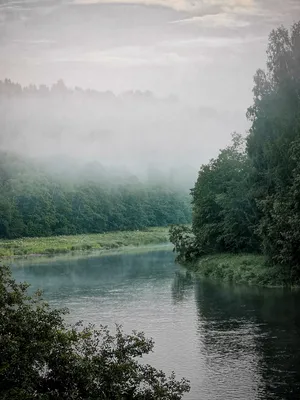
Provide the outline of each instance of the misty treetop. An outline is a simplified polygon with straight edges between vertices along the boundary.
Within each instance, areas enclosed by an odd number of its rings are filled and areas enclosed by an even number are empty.
[[[254,103],[248,110],[247,116],[252,123],[249,135],[244,139],[237,134],[233,135],[232,144],[220,152],[219,156],[201,167],[196,184],[192,191],[193,203],[193,228],[191,232],[184,228],[172,228],[171,238],[182,259],[189,260],[204,254],[223,252],[263,252],[271,263],[288,266],[291,276],[299,275],[300,259],[300,21],[289,30],[283,27],[273,30],[269,37],[267,67],[266,71],[259,69],[254,76]]]
[[[42,97],[45,96],[61,96],[74,95],[90,97],[94,97],[99,99],[112,100],[122,99],[141,100],[149,101],[154,100],[158,100],[151,91],[127,91],[119,95],[115,95],[112,91],[100,91],[89,89],[83,89],[79,87],[71,88],[67,87],[62,79],[58,80],[57,82],[50,86],[43,84],[38,85],[30,84],[27,86],[23,86],[10,80],[7,78],[2,81],[0,79],[0,96],[11,97],[21,95],[25,97],[38,95]],[[175,102],[177,101],[175,96],[170,96],[167,98],[161,98],[160,101]]]
[[[137,178],[130,175],[119,180],[114,180],[110,174],[101,169],[102,174],[88,174],[85,169],[81,176],[64,178],[55,173],[51,173],[40,164],[20,156],[1,152],[0,157],[0,238],[11,238],[25,236],[43,236],[88,233],[98,233],[116,230],[131,230],[177,223],[189,223],[191,218],[191,210],[189,198],[184,191],[174,188],[166,182],[162,183],[140,182]]]
[[[139,153],[150,151],[147,141],[151,139],[151,135],[162,134],[162,128],[158,126],[160,122],[166,124],[171,113],[175,113],[173,107],[176,107],[176,100],[169,98],[158,98],[151,92],[131,91],[116,95],[110,91],[102,92],[95,90],[77,88],[71,89],[61,80],[49,87],[45,85],[35,85],[23,86],[8,79],[0,82],[0,145],[2,149],[19,152],[28,155],[37,156],[41,154],[46,156],[59,154],[72,155],[81,159],[100,159],[117,164],[125,152],[129,152],[137,157]],[[139,137],[143,137],[143,143],[139,143]],[[164,133],[169,132],[165,129]]]
[[[172,96],[163,98],[155,95],[151,92],[131,91],[116,95],[111,92],[102,92],[94,90],[67,87],[62,80],[51,86],[41,85],[22,86],[7,79],[0,83],[0,149],[28,156],[46,159],[56,157],[59,163],[65,163],[65,158],[73,158],[80,162],[92,162],[100,160],[101,164],[107,166],[121,167],[125,166],[139,176],[156,174],[154,170],[159,169],[159,175],[180,184],[188,191],[193,184],[195,172],[201,152],[206,153],[199,136],[199,130],[204,128],[212,133],[217,131],[216,124],[221,124],[210,108],[187,105]]]
[[[254,103],[248,110],[248,116],[253,123],[247,141],[247,149],[253,168],[252,180],[255,199],[260,213],[260,218],[257,225],[262,244],[262,249],[274,262],[300,266],[300,209],[299,204],[300,180],[300,41],[300,22],[293,25],[290,32],[282,26],[270,34],[268,50],[267,71],[258,70],[255,76]]]

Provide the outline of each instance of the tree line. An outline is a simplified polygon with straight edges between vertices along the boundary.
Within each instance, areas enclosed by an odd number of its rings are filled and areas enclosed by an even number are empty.
[[[173,227],[171,231],[171,238],[181,259],[190,260],[205,254],[224,252],[240,252],[263,253],[271,263],[289,266],[291,274],[299,274],[298,269],[300,265],[300,21],[289,30],[281,26],[270,33],[267,52],[267,70],[259,69],[254,76],[253,103],[246,113],[252,124],[247,138],[234,133],[231,145],[220,151],[219,156],[200,168],[197,181],[191,192],[193,208],[193,220],[192,229]]]
[[[119,180],[109,181],[114,178],[104,170],[101,175],[85,173],[77,179],[61,178],[59,173],[51,173],[43,165],[21,156],[3,152],[0,155],[0,238],[9,238],[76,234],[87,233],[98,233],[117,230],[133,230],[156,226],[165,226],[176,223],[189,223],[191,219],[191,212],[190,201],[185,192],[169,185],[165,182],[141,182],[136,177],[128,175]]]
[[[177,101],[176,96],[172,95],[166,98],[157,98],[150,90],[142,91],[138,90],[134,91],[127,91],[117,95],[110,91],[104,91],[106,92],[90,89],[86,89],[76,86],[73,88],[66,86],[65,82],[61,79],[50,86],[43,84],[38,85],[31,84],[24,86],[7,78],[0,81],[0,98],[9,97],[7,98],[20,97],[37,97],[41,98],[50,97],[61,97],[72,96],[85,99],[90,98],[107,101],[129,100],[136,101],[157,102],[157,101],[173,103]]]

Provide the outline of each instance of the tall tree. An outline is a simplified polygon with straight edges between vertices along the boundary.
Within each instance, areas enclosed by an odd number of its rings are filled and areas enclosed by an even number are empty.
[[[216,159],[212,159],[209,164],[202,166],[199,173],[198,179],[192,192],[193,200],[193,231],[199,246],[205,253],[229,251],[233,252],[242,251],[254,251],[258,250],[258,242],[255,233],[255,228],[257,221],[257,212],[255,204],[251,194],[250,185],[250,180],[251,166],[247,155],[245,151],[245,141],[241,135],[233,134],[232,144],[223,150],[221,150],[219,155]]]
[[[254,167],[253,180],[258,206],[262,213],[259,229],[264,251],[274,262],[283,264],[296,265],[300,264],[299,252],[300,210],[298,194],[298,173],[299,169],[300,109],[300,22],[293,25],[290,32],[286,28],[281,27],[273,31],[269,36],[267,71],[258,70],[255,76],[254,97],[254,105],[248,109],[248,116],[252,123],[247,145],[248,152]]]

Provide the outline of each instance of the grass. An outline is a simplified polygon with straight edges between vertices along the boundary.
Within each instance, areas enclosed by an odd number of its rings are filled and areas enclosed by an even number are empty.
[[[96,250],[108,250],[119,249],[123,247],[134,247],[160,244],[169,242],[168,230],[167,226],[162,228],[151,228],[141,231],[123,231],[98,234],[88,234],[68,236],[41,237],[31,238],[23,238],[12,240],[0,240],[0,258],[4,258],[20,256],[35,255],[49,255]]]
[[[246,284],[260,286],[267,286],[271,287],[280,286],[291,286],[299,284],[299,282],[295,282],[290,275],[290,271],[282,266],[271,266],[267,264],[264,256],[252,254],[217,254],[215,255],[211,255],[200,258],[196,263],[189,265],[190,268],[200,276],[207,277],[216,280],[221,280],[225,282],[231,282],[241,284]]]

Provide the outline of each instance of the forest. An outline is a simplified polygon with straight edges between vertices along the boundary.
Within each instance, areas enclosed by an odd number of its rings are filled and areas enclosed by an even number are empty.
[[[141,181],[136,177],[130,174],[116,175],[107,169],[101,168],[100,164],[84,165],[69,173],[62,174],[35,160],[11,153],[0,152],[0,238],[9,238],[78,234],[83,233],[99,233],[117,230],[133,230],[178,223],[187,224],[191,219],[190,197],[181,189],[162,181],[155,182],[151,180]]]
[[[253,102],[246,113],[251,125],[248,136],[244,137],[236,133],[232,134],[232,144],[221,150],[217,158],[213,159],[207,164],[201,166],[196,184],[191,192],[193,208],[193,221],[191,230],[185,227],[172,227],[171,238],[178,253],[178,258],[184,261],[192,261],[204,255],[227,253],[244,253],[263,254],[269,265],[279,265],[288,272],[291,278],[300,276],[300,265],[300,21],[289,30],[282,26],[272,31],[269,37],[266,70],[258,69],[254,77]]]

